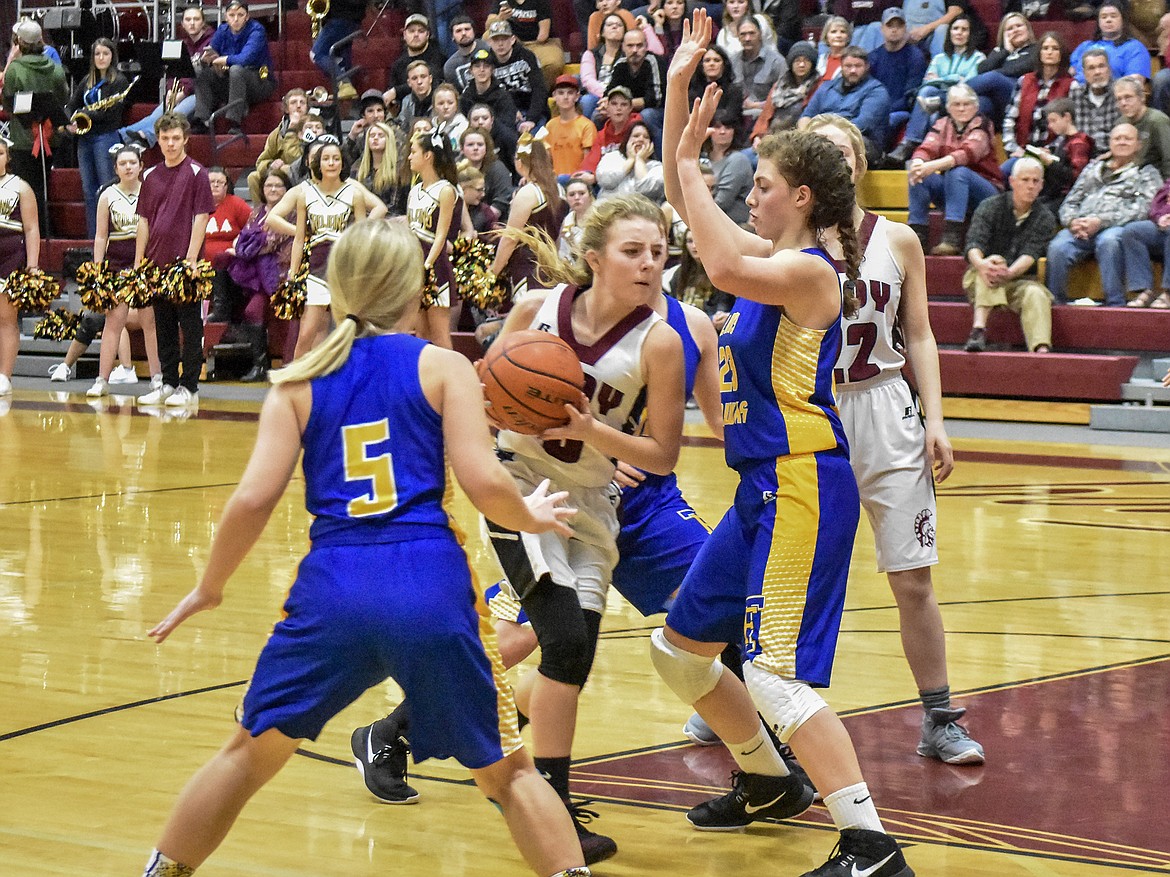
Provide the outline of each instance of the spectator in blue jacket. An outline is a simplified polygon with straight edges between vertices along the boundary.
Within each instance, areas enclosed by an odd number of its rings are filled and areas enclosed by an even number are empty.
[[[806,107],[797,125],[802,131],[813,116],[824,113],[838,115],[854,123],[861,132],[865,141],[867,159],[871,166],[878,166],[884,153],[890,110],[890,97],[884,86],[869,73],[868,53],[860,47],[850,46],[842,54],[840,76],[829,82],[822,83]]]
[[[258,21],[250,20],[247,3],[242,0],[230,0],[225,9],[226,23],[220,25],[204,53],[203,62],[195,81],[196,105],[191,120],[193,133],[205,133],[209,119],[213,112],[226,105],[230,107],[225,113],[232,134],[242,134],[242,120],[251,106],[267,99],[273,92],[275,84],[271,74],[273,64],[269,51],[265,29]]]
[[[1137,38],[1133,37],[1119,0],[1106,0],[1100,7],[1097,14],[1098,28],[1093,38],[1082,43],[1074,49],[1070,61],[1075,79],[1083,84],[1085,80],[1082,65],[1082,56],[1090,49],[1097,48],[1106,51],[1114,78],[1118,79],[1130,75],[1139,75],[1149,80],[1151,76],[1151,61],[1149,51]]]
[[[883,44],[869,52],[870,75],[884,85],[890,100],[890,111],[888,133],[891,139],[909,119],[910,110],[927,68],[927,59],[921,49],[909,42],[909,34],[901,6],[885,9],[880,24]]]

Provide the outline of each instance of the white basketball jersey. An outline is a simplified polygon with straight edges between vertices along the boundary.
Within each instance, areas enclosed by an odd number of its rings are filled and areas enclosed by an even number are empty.
[[[840,385],[870,380],[880,375],[900,372],[906,360],[895,340],[895,329],[904,275],[904,270],[891,250],[888,233],[891,223],[886,218],[878,216],[862,258],[855,294],[860,303],[857,316],[842,321],[842,347],[834,372],[835,383]]]
[[[585,377],[585,388],[594,416],[610,426],[629,434],[636,434],[640,428],[646,402],[646,382],[642,367],[642,348],[650,328],[661,319],[650,307],[640,306],[593,344],[587,346],[577,342],[572,329],[572,303],[581,292],[575,287],[561,287],[552,291],[542,304],[529,328],[547,332],[565,340],[580,358]],[[615,461],[580,441],[542,442],[536,437],[505,431],[498,438],[498,447],[524,459],[538,472],[549,477],[557,489],[574,487],[605,488],[614,477]]]

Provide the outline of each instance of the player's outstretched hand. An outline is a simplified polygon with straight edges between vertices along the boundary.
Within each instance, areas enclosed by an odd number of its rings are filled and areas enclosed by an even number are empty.
[[[187,619],[198,612],[216,608],[223,601],[222,593],[211,593],[198,586],[185,596],[166,618],[148,632],[148,636],[160,643],[164,642],[176,628]]]
[[[711,40],[712,32],[712,22],[705,8],[700,7],[694,12],[692,21],[684,20],[682,38],[672,57],[668,72],[668,77],[680,77],[689,81],[697,68]]]
[[[572,528],[565,522],[578,512],[576,508],[563,505],[569,494],[565,491],[548,494],[550,484],[549,480],[545,478],[525,500],[529,510],[539,527],[533,532],[545,532],[551,530],[567,538],[574,536]]]
[[[613,481],[621,488],[631,488],[636,487],[645,480],[645,473],[638,469],[620,460],[616,462],[615,475]]]

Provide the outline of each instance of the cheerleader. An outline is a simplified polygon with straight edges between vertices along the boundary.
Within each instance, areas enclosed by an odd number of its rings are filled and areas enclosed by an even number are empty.
[[[424,270],[433,272],[434,282],[433,300],[423,306],[420,324],[420,336],[442,347],[451,349],[450,316],[455,283],[450,254],[450,245],[458,235],[464,210],[457,184],[457,168],[447,137],[439,131],[415,133],[412,138],[409,156],[410,170],[420,178],[408,195],[407,215],[409,226],[419,240],[424,256]]]
[[[544,143],[525,133],[519,139],[516,157],[516,170],[527,182],[514,193],[508,215],[508,229],[538,229],[556,241],[566,209],[560,195],[550,155]],[[532,250],[511,237],[500,237],[491,273],[506,276],[511,284],[513,301],[517,301],[526,294],[530,286],[536,287],[536,262]]]
[[[6,396],[12,392],[11,379],[19,347],[18,311],[7,295],[6,285],[11,273],[23,267],[38,267],[40,247],[39,216],[34,192],[24,180],[10,172],[11,144],[0,137],[0,396]]]
[[[137,210],[141,181],[142,162],[138,149],[123,146],[114,157],[117,182],[103,190],[97,201],[97,227],[94,242],[94,263],[108,261],[110,274],[134,266],[138,217]],[[130,308],[126,302],[120,301],[106,313],[99,359],[99,375],[86,395],[92,399],[107,396],[123,329],[129,320]],[[136,311],[137,321],[143,331],[152,389],[161,388],[163,380],[157,349],[153,309],[148,307]],[[125,369],[122,365],[119,376],[127,383]]]
[[[385,204],[345,171],[340,141],[332,135],[326,134],[316,138],[308,153],[309,177],[291,190],[264,219],[266,230],[292,235],[293,241],[289,272],[290,279],[299,271],[306,241],[310,251],[310,272],[307,282],[306,304],[294,352],[294,359],[298,359],[324,339],[329,327],[330,292],[325,280],[325,268],[332,245],[346,228],[364,218],[378,218],[386,214]],[[296,212],[295,225],[283,219],[294,208]]]

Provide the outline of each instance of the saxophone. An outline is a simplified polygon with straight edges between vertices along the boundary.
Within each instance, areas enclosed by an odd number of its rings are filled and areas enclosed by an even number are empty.
[[[323,21],[330,11],[331,0],[307,0],[306,5],[306,11],[311,19],[311,34],[314,40],[318,36]]]
[[[141,77],[136,75],[126,88],[121,92],[99,100],[92,104],[88,104],[73,114],[70,121],[76,126],[76,135],[81,136],[87,135],[92,128],[92,120],[90,113],[107,110],[122,103]]]

